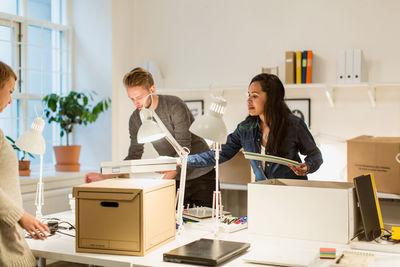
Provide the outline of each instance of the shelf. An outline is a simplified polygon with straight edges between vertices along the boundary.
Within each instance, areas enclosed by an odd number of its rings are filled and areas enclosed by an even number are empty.
[[[400,200],[400,195],[396,194],[382,193],[378,192],[377,194],[379,199],[395,199]]]
[[[325,94],[329,103],[331,107],[335,107],[335,90],[342,88],[366,88],[369,99],[372,107],[376,107],[376,89],[386,87],[400,87],[400,83],[350,83],[330,84],[312,83],[310,84],[286,84],[285,87],[287,89],[311,88],[320,88],[325,90]]]

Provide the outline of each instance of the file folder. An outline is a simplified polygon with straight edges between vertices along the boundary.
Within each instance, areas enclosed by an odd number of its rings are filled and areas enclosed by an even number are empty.
[[[312,61],[313,55],[311,50],[308,50],[307,53],[307,57],[306,74],[306,82],[307,84],[311,83],[312,73]]]
[[[307,59],[307,51],[303,51],[302,53],[302,57],[301,74],[301,82],[302,84],[306,83],[306,75]]]
[[[353,81],[353,49],[346,49],[345,52],[345,59],[346,63],[345,72],[345,83],[352,83]]]
[[[346,53],[343,49],[338,52],[337,70],[337,82],[340,83],[344,83],[345,81],[345,77],[346,59]]]
[[[295,82],[295,52],[293,51],[287,51],[285,54],[285,77],[285,83],[288,84],[294,84]]]
[[[361,82],[362,78],[361,68],[362,66],[362,53],[361,49],[354,49],[353,52],[353,82],[357,83]]]
[[[301,84],[301,66],[302,52],[300,51],[296,51],[296,84]]]

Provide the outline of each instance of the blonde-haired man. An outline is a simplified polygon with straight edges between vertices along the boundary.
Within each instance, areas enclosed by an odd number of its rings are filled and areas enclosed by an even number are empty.
[[[210,150],[204,139],[192,134],[189,130],[190,126],[195,119],[184,102],[179,97],[168,95],[157,95],[152,74],[141,68],[135,68],[124,76],[123,80],[128,96],[136,107],[130,118],[129,123],[130,139],[131,141],[127,156],[124,160],[140,159],[143,153],[144,148],[143,144],[138,144],[137,139],[137,132],[142,123],[139,114],[140,110],[145,106],[155,110],[157,114],[170,132],[182,147],[186,147],[190,150],[190,154],[196,154]],[[195,204],[199,206],[212,206],[212,199],[215,181],[215,172],[212,166],[198,169],[188,169],[185,193],[185,204]],[[151,143],[160,156],[169,156],[176,157],[177,155],[173,147],[164,139],[155,141]],[[86,182],[102,180],[111,177],[95,173],[90,173],[86,175]],[[169,171],[164,174],[164,179],[179,179],[179,171]],[[149,94],[153,94],[153,102],[151,102],[150,97],[146,98]],[[180,182],[177,182],[177,188]],[[147,103],[143,102],[147,99]]]

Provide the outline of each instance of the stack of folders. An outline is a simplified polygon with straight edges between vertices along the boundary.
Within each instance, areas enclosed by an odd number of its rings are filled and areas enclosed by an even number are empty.
[[[356,48],[354,49],[343,49],[339,50],[338,54],[337,71],[337,79],[338,83],[361,83],[364,79],[365,66],[363,65],[363,61],[362,50]]]
[[[311,50],[306,50],[304,51],[287,51],[285,54],[285,65],[286,69],[285,82],[287,84],[300,84],[311,83],[312,79],[312,62],[313,54]]]

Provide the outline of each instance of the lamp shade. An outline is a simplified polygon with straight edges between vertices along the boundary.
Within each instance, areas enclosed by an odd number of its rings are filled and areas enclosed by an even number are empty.
[[[31,129],[23,134],[16,140],[15,145],[22,150],[30,153],[42,155],[45,153],[46,147],[45,141],[43,136],[42,134],[45,122],[44,121],[41,117],[36,117],[31,126]]]
[[[226,126],[222,118],[225,110],[226,102],[223,98],[219,97],[218,98],[214,98],[213,102],[210,107],[206,114],[195,120],[189,129],[192,133],[201,137],[221,144],[226,142],[227,130]]]
[[[162,138],[166,136],[166,135],[155,121],[153,121],[151,111],[147,109],[144,109],[140,111],[140,116],[142,123],[138,131],[137,138],[138,143],[146,143],[154,141]]]

